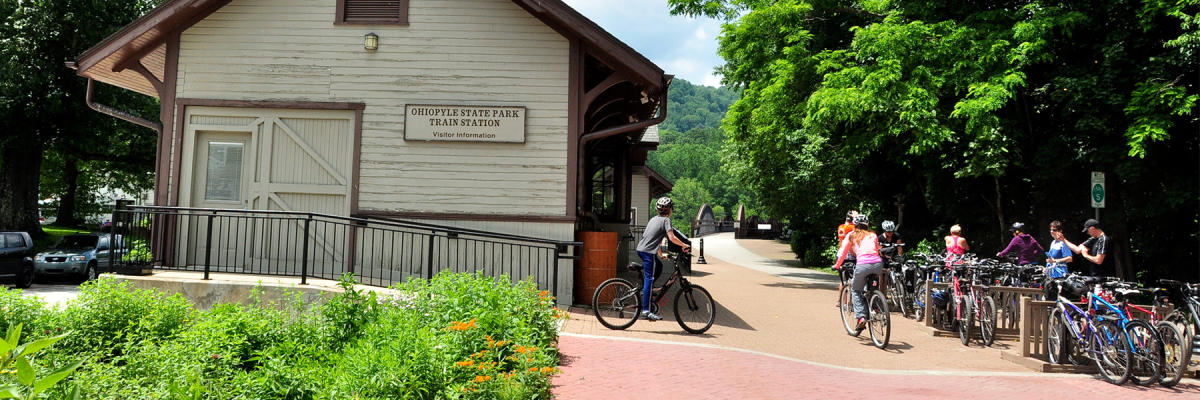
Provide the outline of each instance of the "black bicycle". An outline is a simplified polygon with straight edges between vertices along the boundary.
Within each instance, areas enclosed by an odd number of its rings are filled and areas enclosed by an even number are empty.
[[[672,244],[668,250],[668,258],[675,266],[674,271],[662,286],[653,288],[651,295],[650,311],[657,313],[660,302],[677,282],[682,286],[674,295],[673,306],[676,321],[686,331],[693,334],[701,334],[708,330],[715,321],[716,307],[715,302],[707,290],[700,286],[691,283],[681,274],[685,270],[690,270],[691,255],[682,251],[679,247]],[[622,330],[632,326],[639,318],[643,302],[642,293],[642,285],[635,285],[628,280],[621,278],[612,278],[600,284],[593,295],[593,312],[601,324],[609,329]],[[641,271],[642,267],[640,263],[630,263],[628,270]]]
[[[1159,384],[1170,387],[1178,383],[1182,377],[1193,364],[1192,360],[1194,352],[1200,347],[1200,291],[1200,284],[1192,284],[1174,280],[1160,279],[1159,283],[1165,286],[1170,294],[1161,299],[1161,303],[1174,306],[1174,311],[1162,318],[1155,326],[1164,342],[1164,365]]]

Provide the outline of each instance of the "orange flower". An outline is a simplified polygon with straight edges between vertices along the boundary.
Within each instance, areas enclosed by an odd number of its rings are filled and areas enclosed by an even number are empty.
[[[456,362],[455,364],[456,366],[465,367],[469,367],[473,365],[475,361],[471,360],[467,360],[465,361]]]
[[[536,372],[538,371],[538,367],[533,367],[529,368],[528,372]]]
[[[541,370],[541,372],[545,374],[549,374],[554,372],[554,368],[550,367],[543,367]]]
[[[491,376],[487,375],[477,375],[474,380],[475,383],[479,383],[491,380],[492,378]]]
[[[477,327],[476,323],[476,319],[473,319],[466,323],[455,321],[451,322],[451,325],[446,328],[448,330],[461,331],[466,330]]]
[[[544,298],[548,296],[549,295],[549,291],[545,290],[543,290],[539,292],[539,296],[540,298]]]

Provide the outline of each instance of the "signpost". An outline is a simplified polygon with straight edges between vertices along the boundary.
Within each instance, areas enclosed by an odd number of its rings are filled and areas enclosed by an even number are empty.
[[[1092,206],[1095,210],[1095,219],[1099,220],[1099,208],[1105,208],[1106,191],[1105,188],[1105,173],[1093,171],[1091,174],[1091,186],[1090,195]]]

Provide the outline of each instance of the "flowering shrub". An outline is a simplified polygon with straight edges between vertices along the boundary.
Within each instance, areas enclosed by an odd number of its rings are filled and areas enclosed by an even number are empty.
[[[219,305],[208,311],[196,311],[183,300],[104,279],[86,284],[79,298],[57,310],[0,289],[0,312],[19,309],[31,316],[12,320],[30,320],[29,327],[68,326],[73,333],[59,343],[63,346],[42,356],[49,366],[83,362],[72,377],[73,385],[85,399],[182,398],[213,399],[512,399],[549,398],[549,378],[557,372],[556,320],[563,315],[547,292],[540,291],[530,282],[511,283],[506,279],[447,273],[428,281],[415,280],[396,286],[396,295],[382,295],[356,290],[349,279],[342,281],[345,291],[318,305],[291,304]],[[45,394],[50,398],[63,398],[65,389],[54,388]],[[58,333],[44,328],[46,336]]]

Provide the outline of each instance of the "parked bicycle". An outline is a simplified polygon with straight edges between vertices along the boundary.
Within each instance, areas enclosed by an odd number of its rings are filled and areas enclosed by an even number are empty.
[[[909,317],[909,313],[912,308],[911,295],[913,291],[911,285],[912,281],[908,276],[909,272],[906,267],[904,257],[898,254],[896,250],[903,247],[904,243],[890,243],[882,245],[880,253],[884,261],[889,280],[887,287],[890,301],[892,308],[900,312],[903,317]]]
[[[1104,380],[1119,385],[1129,380],[1131,376],[1131,358],[1128,333],[1117,323],[1123,318],[1118,308],[1100,297],[1093,291],[1087,291],[1087,311],[1080,308],[1068,300],[1064,294],[1064,287],[1077,288],[1082,285],[1100,283],[1098,279],[1090,278],[1082,283],[1068,278],[1059,280],[1056,290],[1056,299],[1047,325],[1046,346],[1050,362],[1060,364],[1068,362],[1068,358],[1077,361],[1082,361],[1075,357],[1069,357],[1076,349],[1079,357],[1086,357],[1094,362]],[[1078,289],[1073,289],[1067,294],[1077,294]]]
[[[1160,300],[1162,304],[1174,306],[1174,310],[1155,325],[1164,343],[1164,366],[1160,384],[1168,387],[1177,384],[1190,365],[1195,364],[1192,360],[1194,351],[1200,346],[1200,338],[1197,334],[1200,330],[1200,284],[1191,284],[1173,280],[1161,279],[1157,281],[1167,290],[1167,294]]]
[[[984,346],[990,346],[995,340],[996,312],[994,300],[986,294],[988,277],[983,267],[962,264],[955,267],[951,273],[952,301],[954,324],[963,345],[970,345],[971,331],[978,322],[981,341]]]
[[[674,271],[661,287],[652,288],[650,303],[650,312],[657,313],[660,304],[675,283],[680,283],[680,289],[674,294],[673,307],[676,321],[686,331],[693,334],[701,334],[708,330],[715,321],[716,305],[708,291],[701,286],[690,283],[683,275],[683,271],[690,270],[691,254],[682,251],[679,246],[668,246],[668,260],[674,265]],[[639,318],[643,302],[641,285],[636,285],[623,278],[612,278],[600,284],[593,294],[593,312],[601,324],[609,329],[622,330],[632,326]],[[642,263],[632,263],[627,268],[633,271],[642,271]]]
[[[1164,368],[1164,343],[1162,337],[1154,325],[1157,320],[1157,314],[1151,309],[1147,309],[1131,304],[1130,300],[1142,294],[1142,290],[1134,283],[1117,281],[1104,283],[1100,286],[1110,294],[1115,301],[1120,313],[1121,320],[1119,325],[1125,329],[1130,341],[1131,369],[1131,380],[1138,385],[1146,386],[1159,381]],[[1135,318],[1132,310],[1137,310],[1149,318]],[[1102,294],[1101,297],[1108,300],[1108,296]]]

